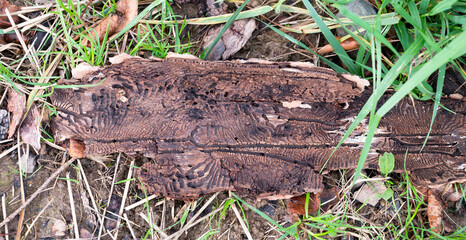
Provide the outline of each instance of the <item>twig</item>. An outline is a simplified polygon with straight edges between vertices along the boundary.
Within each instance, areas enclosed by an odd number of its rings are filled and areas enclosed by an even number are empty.
[[[23,167],[21,163],[21,151],[20,146],[19,132],[17,135],[18,149],[18,153],[19,171],[20,187],[21,203],[24,204],[25,202],[25,198],[24,185],[22,173],[23,173]],[[24,208],[20,213],[18,223],[17,230],[15,238],[15,240],[20,240],[21,238],[22,227],[24,218],[25,210]],[[29,145],[27,145],[27,151],[24,156],[29,156]]]
[[[95,211],[99,222],[101,221],[101,217],[99,213],[98,206],[97,208],[96,202],[93,195],[87,179],[87,177],[85,173],[80,160],[78,158],[78,166],[80,170],[82,177],[84,181],[85,186],[88,192],[89,196],[91,200],[92,205]]]
[[[140,217],[144,220],[149,224],[151,228],[155,229],[155,230],[162,238],[163,239],[167,239],[168,237],[168,235],[161,229],[156,225],[153,223],[151,223],[151,222],[147,216],[141,212],[140,214],[139,212]]]
[[[128,228],[129,229],[132,236],[134,240],[136,240],[137,239],[135,235],[134,231],[128,218],[126,213],[124,213],[123,216],[124,220],[127,222]]]
[[[214,199],[218,196],[219,192],[217,192],[207,200],[204,204],[192,218],[187,222],[185,226],[178,231],[174,233],[167,238],[163,238],[167,240],[170,239],[178,239],[182,233],[183,233],[187,230],[192,227],[199,222],[199,220],[204,219],[205,216],[196,221],[195,221],[199,216],[209,205]],[[210,216],[212,213],[216,213],[219,210],[221,210],[221,208],[219,208],[207,215],[206,216]]]
[[[253,240],[253,239],[243,219],[242,219],[240,214],[235,204],[232,204],[232,208],[242,228],[248,239],[249,240]]]
[[[102,214],[104,216],[100,222],[100,226],[99,230],[98,239],[100,239],[102,235],[102,231],[104,227],[105,215],[107,211],[107,209],[111,202],[112,192],[113,194],[114,185],[119,164],[121,156],[121,153],[119,153],[115,166],[114,175],[112,180],[112,184],[110,189],[107,203],[107,207],[104,210]],[[108,234],[112,239],[116,239],[109,233]]]
[[[116,223],[117,228],[115,234],[115,238],[118,239],[119,225],[120,227],[121,220],[121,216],[123,216],[124,208],[128,192],[129,192],[129,186],[131,182],[131,181],[128,180],[131,179],[133,171],[134,161],[134,160],[130,163],[130,167],[129,169],[127,178],[125,183],[125,187],[124,191],[120,208],[118,214],[117,225]]]
[[[0,223],[0,228],[10,221],[15,217],[35,199],[47,186],[50,182],[54,179],[64,170],[72,163],[77,159],[73,158],[69,160],[52,174],[49,178],[47,178],[44,182],[31,196],[27,201]]]
[[[24,236],[23,235],[23,239],[27,239],[27,237],[29,233],[34,226],[34,225],[39,218],[48,207],[53,201],[49,201],[46,205],[39,213],[34,219],[32,222],[30,226],[27,230]]]
[[[79,234],[78,223],[77,221],[75,208],[74,199],[72,192],[71,182],[70,180],[70,176],[69,172],[66,173],[68,191],[69,197],[70,205],[72,216],[73,222],[73,226],[75,233],[76,240],[80,238]]]
[[[140,205],[142,205],[149,201],[158,197],[157,195],[152,195],[148,197],[141,200],[126,207],[124,208],[126,209],[123,210],[128,211]],[[153,206],[158,206],[162,204],[165,201],[163,200],[158,202]]]
[[[6,205],[6,198],[4,193],[2,196],[2,205],[3,219],[6,219],[7,218]],[[9,240],[8,225],[9,224],[5,224],[5,234],[6,240]]]

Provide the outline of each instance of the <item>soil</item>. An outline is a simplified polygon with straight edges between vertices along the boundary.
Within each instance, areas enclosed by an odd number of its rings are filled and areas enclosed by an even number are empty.
[[[96,213],[77,162],[73,166],[69,167],[30,204],[26,207],[21,236],[25,239],[66,239],[75,237],[72,224],[72,207],[75,209],[78,226],[82,238],[99,236],[99,225]],[[112,182],[117,183],[127,178],[131,161],[135,161],[135,166],[140,166],[149,160],[140,156],[127,156],[123,154],[117,167],[116,161],[118,153],[98,159],[81,159],[82,168],[99,211],[103,211],[107,205],[114,209],[119,209],[120,198],[124,195],[125,183],[114,184],[112,193]],[[143,204],[125,212],[136,237],[141,238],[151,238],[149,225],[142,216],[150,212],[153,224],[162,229],[170,228],[164,232],[168,235],[178,232],[184,225],[179,223],[184,209],[189,203],[158,197],[149,201],[147,205]],[[299,48],[294,47],[291,43],[263,25],[260,25],[248,42],[232,59],[241,59],[258,58],[275,61],[308,61],[316,63],[315,57],[301,53]],[[223,239],[248,239],[234,211],[230,209],[220,216],[221,211],[184,232],[178,239],[196,239],[200,238]],[[38,155],[36,171],[32,174],[27,174],[23,179],[24,183],[25,199],[29,198],[49,176],[59,168],[61,163],[69,159],[66,153],[51,147],[42,141],[42,150]],[[16,150],[0,159],[0,190],[5,198],[7,216],[21,206],[20,179],[17,162],[18,153]],[[283,233],[277,231],[275,226],[244,205],[243,210],[236,204],[242,218],[246,220],[253,239],[276,239],[281,237]],[[285,227],[291,225],[285,206],[286,200],[268,201],[255,201],[251,199],[243,199],[256,208],[263,210],[272,219]],[[381,226],[393,218],[389,216],[375,217],[386,211],[383,205],[377,205],[376,207],[364,206],[359,213],[365,219],[350,220],[349,224],[362,226],[365,221]],[[145,198],[144,192],[138,189],[136,180],[131,182],[125,205],[129,206]],[[206,215],[222,206],[222,202],[231,198],[228,192],[221,192],[200,216]],[[295,33],[293,36],[313,48],[325,44],[317,34],[302,36]],[[199,26],[189,26],[188,30],[191,34],[191,42],[200,42],[207,27]],[[455,205],[456,210],[449,213],[455,221],[463,226],[466,225],[464,215],[464,200],[462,205]],[[107,214],[108,220],[101,234],[102,239],[111,239],[106,233],[107,231],[116,232],[112,214]],[[342,178],[341,172],[335,172],[325,178],[325,184],[329,186],[341,185],[338,179]],[[119,229],[118,239],[132,239],[131,231],[123,220]],[[186,222],[190,220],[210,197],[210,195],[196,201],[198,207],[191,207]],[[8,222],[8,231],[11,239],[17,233],[19,217]],[[198,16],[198,10],[192,3],[182,10],[190,17]],[[70,206],[70,195],[67,188],[66,171],[70,175],[74,205]],[[53,226],[60,222],[65,222],[64,235],[58,236],[59,231]],[[0,145],[0,153],[11,148],[17,141],[13,141]],[[5,239],[5,228],[0,229],[0,239]],[[362,206],[357,203],[350,207],[357,210]],[[6,90],[4,86],[0,86],[0,97]],[[24,5],[22,0],[15,0],[15,4]],[[0,105],[0,109],[6,109],[5,101]],[[349,240],[351,236],[338,236]],[[394,220],[403,223],[404,218]],[[425,215],[426,208],[419,210]],[[26,235],[27,228],[31,228],[30,232]],[[46,121],[43,128],[48,129]],[[112,200],[107,204],[110,194]]]

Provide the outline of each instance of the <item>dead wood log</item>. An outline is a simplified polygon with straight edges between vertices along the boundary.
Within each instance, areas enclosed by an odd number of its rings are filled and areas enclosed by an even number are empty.
[[[52,103],[57,107],[58,115],[53,121],[53,130],[57,143],[78,145],[77,156],[101,155],[116,152],[145,155],[153,158],[153,162],[144,164],[137,173],[148,193],[155,193],[177,199],[193,199],[205,194],[222,190],[233,190],[255,198],[287,198],[307,192],[319,192],[322,188],[322,177],[318,173],[369,95],[371,90],[363,90],[368,81],[348,75],[340,75],[332,70],[294,63],[214,62],[180,59],[158,60],[128,59],[122,63],[112,65],[78,79],[71,80],[68,84],[95,84],[105,80],[97,88],[59,89],[51,96]],[[419,152],[429,128],[433,107],[431,102],[411,101],[405,98],[381,120],[365,167],[376,169],[379,153],[392,152],[396,159],[395,171],[402,172],[406,169],[415,183],[427,186],[466,181],[465,163],[466,103],[460,100],[444,99],[441,104],[455,113],[440,108],[427,144],[421,153]],[[355,168],[364,141],[364,136],[367,126],[365,121],[336,152],[326,166],[328,170]],[[382,104],[388,95],[381,99]]]

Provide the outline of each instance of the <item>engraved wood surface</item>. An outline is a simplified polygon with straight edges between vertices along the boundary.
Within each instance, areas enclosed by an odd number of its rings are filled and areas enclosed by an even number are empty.
[[[99,155],[120,152],[150,156],[153,161],[142,166],[137,173],[147,191],[178,199],[193,199],[205,194],[222,190],[232,190],[255,198],[286,198],[306,192],[316,192],[322,189],[322,177],[318,173],[366,100],[370,90],[363,90],[361,81],[325,68],[310,67],[293,63],[261,64],[257,63],[215,62],[176,59],[152,61],[137,59],[129,59],[120,64],[112,65],[79,79],[71,79],[70,84],[95,84],[105,80],[95,88],[59,89],[51,96],[52,103],[57,107],[58,115],[52,122],[56,142],[70,146],[78,142],[83,149],[82,156]],[[432,103],[404,99],[382,119],[365,167],[377,169],[377,157],[387,151],[395,154],[396,162],[395,170],[401,172],[406,168],[415,184],[430,185],[466,181],[465,162],[466,108],[464,101],[444,99],[441,104],[455,113],[440,108],[424,151],[419,152],[429,128],[433,107]],[[355,168],[367,128],[365,121],[336,152],[325,167],[330,170]],[[384,96],[382,103],[390,96]]]

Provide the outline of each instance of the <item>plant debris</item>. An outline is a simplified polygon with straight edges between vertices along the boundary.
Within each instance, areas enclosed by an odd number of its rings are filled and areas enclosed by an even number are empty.
[[[0,109],[0,140],[5,140],[8,135],[8,131],[10,123],[9,122],[8,113],[6,110],[2,109]]]
[[[25,119],[21,125],[20,130],[20,134],[21,138],[25,143],[30,144],[38,153],[41,147],[40,142],[40,128],[41,116],[38,107],[34,103],[27,114]]]
[[[350,37],[340,42],[340,44],[343,48],[344,50],[348,51],[358,49],[360,45],[359,44],[357,41]],[[333,48],[329,43],[318,50],[317,53],[321,55],[333,52],[334,50]],[[340,37],[336,37],[337,40],[339,40],[342,38]]]
[[[234,21],[231,26],[227,29],[206,59],[209,60],[218,60],[222,59],[225,60],[240,50],[247,42],[251,37],[253,32],[256,28],[256,20],[252,19],[243,19]],[[227,9],[226,4],[222,2],[218,3],[214,0],[206,0],[208,14],[215,16],[227,13]],[[219,25],[209,30],[204,40],[203,47],[205,49],[209,48],[212,44],[214,40],[220,32],[223,26],[224,25]]]
[[[121,31],[124,28],[137,16],[138,12],[138,0],[119,0],[116,5],[115,13],[110,15],[107,17],[95,27],[89,30],[89,38],[95,39],[97,41],[102,42],[108,31],[108,36],[110,36]],[[90,39],[86,38],[81,42],[84,46],[88,45]]]
[[[12,138],[17,129],[19,124],[20,124],[25,112],[26,108],[26,95],[18,92],[14,89],[10,88],[8,91],[8,107],[7,105],[8,110],[11,114],[11,118],[10,123],[8,134],[8,138]]]

